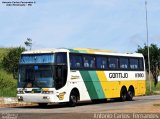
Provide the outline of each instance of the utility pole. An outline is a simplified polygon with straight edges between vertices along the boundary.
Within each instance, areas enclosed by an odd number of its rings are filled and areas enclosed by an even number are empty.
[[[148,66],[149,76],[148,76],[150,84],[150,93],[151,91],[151,84],[150,71],[150,54],[149,45],[148,32],[148,21],[147,8],[147,1],[145,1],[145,5],[146,15],[146,29],[147,35],[146,33],[147,37],[147,41],[148,53]]]

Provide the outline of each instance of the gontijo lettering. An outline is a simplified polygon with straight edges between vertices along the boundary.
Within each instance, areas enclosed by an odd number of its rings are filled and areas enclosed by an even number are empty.
[[[109,78],[128,78],[128,73],[109,73]]]

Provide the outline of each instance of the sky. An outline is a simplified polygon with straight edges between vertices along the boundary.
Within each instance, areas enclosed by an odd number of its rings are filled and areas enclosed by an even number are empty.
[[[0,47],[16,47],[23,46],[25,47],[24,43],[27,38],[31,38],[33,43],[32,47],[33,49],[56,48],[84,48],[103,49],[115,51],[120,52],[136,52],[138,45],[142,47],[146,44],[147,40],[146,33],[146,27],[145,0],[0,0]],[[147,0],[148,20],[148,29],[149,43],[153,43],[160,47],[160,0]],[[23,2],[35,1],[36,3],[31,6],[7,6],[2,2],[7,2],[10,1],[25,1]]]

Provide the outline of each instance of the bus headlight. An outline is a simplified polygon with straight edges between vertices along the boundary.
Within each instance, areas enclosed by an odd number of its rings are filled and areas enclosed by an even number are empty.
[[[23,97],[22,96],[18,96],[18,101],[23,101]]]
[[[42,91],[42,94],[53,94],[53,91]]]

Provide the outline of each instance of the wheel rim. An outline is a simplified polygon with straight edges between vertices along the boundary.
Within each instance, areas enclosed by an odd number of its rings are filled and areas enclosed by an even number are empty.
[[[131,99],[132,101],[133,95],[132,91],[129,91],[128,93],[130,101]]]
[[[123,101],[126,100],[127,95],[126,97],[126,91],[122,91],[122,93],[121,97]]]
[[[76,96],[72,95],[71,96],[71,101],[74,103],[78,102],[77,101],[77,100]]]

